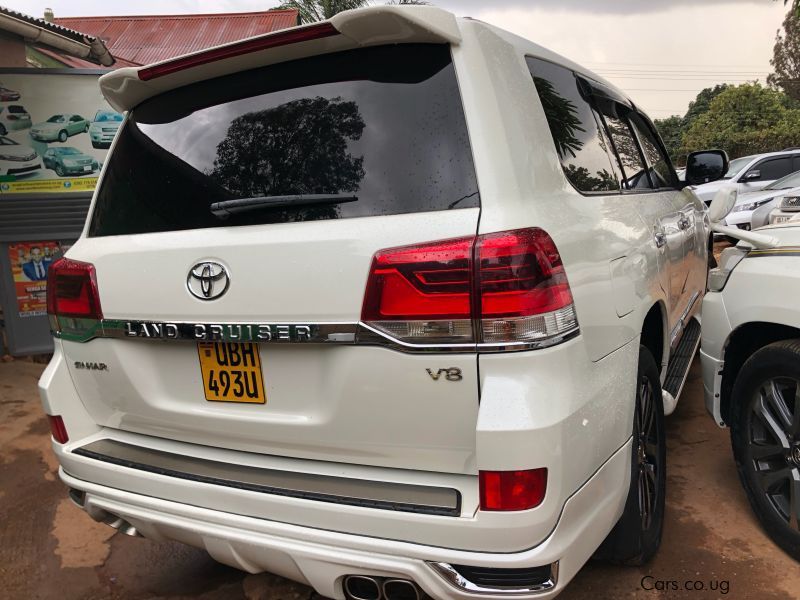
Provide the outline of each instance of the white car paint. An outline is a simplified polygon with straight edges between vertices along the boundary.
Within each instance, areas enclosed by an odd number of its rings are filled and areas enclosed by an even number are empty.
[[[341,13],[330,22],[344,34],[210,63],[144,83],[130,67],[103,76],[100,84],[111,106],[122,112],[157,93],[195,81],[303,56],[383,43],[450,42],[481,192],[481,208],[386,216],[104,237],[81,236],[67,257],[95,264],[105,320],[357,323],[372,256],[382,248],[536,226],[551,234],[565,263],[581,334],[553,347],[516,353],[411,354],[369,346],[260,345],[270,411],[197,401],[199,378],[195,345],[108,338],[81,343],[56,338],[54,357],[39,383],[46,413],[63,417],[71,441],[54,445],[65,484],[85,493],[84,509],[97,518],[118,514],[150,538],[174,539],[205,548],[218,560],[251,572],[266,570],[309,583],[327,597],[343,598],[342,577],[352,573],[410,578],[436,598],[505,597],[505,593],[482,594],[452,587],[430,565],[431,561],[498,567],[558,566],[558,582],[551,590],[514,597],[549,598],[558,594],[603,541],[622,514],[630,482],[631,436],[640,337],[646,315],[654,308],[662,321],[661,375],[684,324],[698,311],[705,283],[709,230],[702,203],[690,190],[665,189],[648,193],[583,196],[565,178],[524,55],[537,56],[598,79],[581,67],[533,43],[483,23],[458,18],[433,7],[378,7]],[[383,482],[449,487],[462,493],[458,517],[399,512],[272,495],[128,469],[74,454],[74,450],[96,439],[111,439],[168,452],[227,463]],[[510,513],[479,511],[477,471],[541,468],[548,468],[547,495],[538,508]],[[239,286],[214,307],[190,297],[185,288],[187,269],[203,257],[221,257]],[[425,368],[460,367],[463,381],[431,383]],[[102,360],[107,370],[79,369],[76,365]]]
[[[782,324],[800,328],[800,307],[794,300],[800,293],[800,273],[796,249],[800,244],[800,225],[791,222],[759,228],[758,233],[775,239],[774,248],[753,251],[736,265],[722,291],[707,293],[703,302],[701,351],[706,407],[719,425],[724,426],[726,422],[723,406],[729,399],[723,391],[723,374],[725,366],[725,355],[730,343],[731,336],[738,328],[751,323]],[[747,242],[740,242],[741,247],[748,248]]]
[[[24,176],[43,169],[42,159],[33,148],[18,143],[4,136],[0,136],[0,175],[11,175]]]
[[[731,161],[731,167],[726,178],[716,181],[694,186],[695,193],[708,205],[719,190],[726,187],[735,186],[741,197],[752,192],[758,192],[778,179],[800,169],[800,150],[787,150],[777,152],[767,153],[738,158]],[[790,166],[783,170],[776,176],[770,176],[766,173],[762,176],[751,178],[747,175],[754,174],[765,161],[777,158],[786,158],[790,158]]]

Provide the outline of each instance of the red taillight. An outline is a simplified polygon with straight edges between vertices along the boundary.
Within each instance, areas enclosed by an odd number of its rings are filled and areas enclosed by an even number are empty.
[[[220,60],[281,46],[333,36],[340,33],[329,23],[321,23],[305,27],[289,29],[281,32],[261,37],[249,39],[179,58],[151,66],[139,69],[138,74],[139,79],[145,81],[171,74],[175,72]]]
[[[7,117],[8,121],[19,120],[19,117],[15,115],[11,114],[7,115]]]
[[[48,415],[52,436],[55,441],[61,444],[68,443],[69,439],[64,422],[61,416],[52,416]]]
[[[61,317],[96,319],[102,319],[102,311],[97,286],[94,265],[65,258],[61,258],[50,266],[48,273],[47,298],[47,309],[49,314]]]
[[[577,329],[571,293],[562,262],[553,240],[542,229],[533,228],[382,250],[374,256],[368,281],[362,313],[362,321],[405,342],[442,343],[479,341],[485,343],[534,342],[560,335]],[[479,331],[473,333],[473,321]]]
[[[486,511],[516,511],[530,509],[539,505],[543,500],[546,492],[547,480],[547,468],[516,471],[479,471],[480,501],[480,509]]]

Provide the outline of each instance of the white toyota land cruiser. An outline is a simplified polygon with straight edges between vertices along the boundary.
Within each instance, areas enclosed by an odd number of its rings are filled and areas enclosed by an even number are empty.
[[[427,7],[378,7],[339,14],[329,21],[257,37],[146,67],[121,69],[101,78],[102,91],[115,110],[128,112],[105,165],[84,234],[49,274],[49,310],[56,339],[54,356],[40,383],[44,407],[51,420],[61,476],[75,502],[93,516],[127,533],[203,546],[215,559],[250,572],[266,570],[309,584],[326,597],[367,599],[553,597],[595,552],[620,563],[639,564],[654,554],[661,538],[665,485],[664,413],[673,409],[699,336],[694,316],[705,288],[709,229],[702,202],[681,187],[652,124],[625,95],[583,68],[535,44],[486,24]],[[689,184],[720,177],[728,166],[724,153],[707,152],[690,157]]]

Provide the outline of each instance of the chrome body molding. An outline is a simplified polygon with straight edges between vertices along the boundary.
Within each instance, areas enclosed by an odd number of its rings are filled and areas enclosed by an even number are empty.
[[[458,517],[461,510],[461,495],[458,489],[304,473],[234,464],[176,454],[109,439],[102,439],[72,450],[77,455],[129,468],[181,479],[271,494],[342,504],[406,512]]]
[[[429,566],[440,576],[452,586],[458,589],[472,594],[481,595],[507,596],[537,594],[550,591],[557,585],[558,577],[559,563],[555,562],[550,565],[550,574],[547,580],[539,584],[522,587],[502,586],[491,587],[479,585],[467,579],[448,563],[438,562],[428,562]]]
[[[688,318],[700,296],[700,291],[694,292],[680,318],[670,333],[670,346],[673,350],[679,339],[680,334],[685,328],[688,322]]]
[[[133,339],[157,341],[182,341],[205,342],[215,341],[296,344],[375,345],[406,353],[485,353],[521,351],[545,348],[566,341],[580,334],[578,326],[560,335],[528,342],[488,343],[441,343],[421,344],[404,342],[363,322],[355,323],[210,323],[150,321],[114,319],[67,319],[60,317],[60,330],[51,322],[53,336],[67,341],[84,342],[97,338]]]

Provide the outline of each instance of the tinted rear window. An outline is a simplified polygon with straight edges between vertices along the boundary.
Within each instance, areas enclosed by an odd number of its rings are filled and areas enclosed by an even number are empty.
[[[363,49],[303,59],[198,83],[157,96],[134,109],[121,131],[99,191],[89,233],[94,236],[129,234],[214,227],[331,219],[475,207],[479,204],[477,185],[461,101],[448,45],[400,45]],[[211,203],[241,198],[306,194],[349,194],[358,200],[337,204],[264,208],[223,218],[213,216],[209,209]]]

